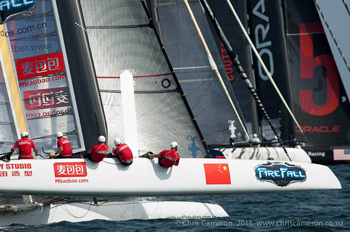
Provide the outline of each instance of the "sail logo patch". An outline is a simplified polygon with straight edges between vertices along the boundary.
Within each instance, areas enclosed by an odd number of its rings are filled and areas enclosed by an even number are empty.
[[[62,52],[55,52],[57,53],[52,53],[38,56],[21,59],[16,62],[16,66],[18,78],[18,80],[22,80],[40,76],[45,76],[58,73],[64,72],[65,69],[63,56]]]
[[[255,169],[255,175],[258,180],[264,182],[271,182],[277,185],[278,186],[283,187],[287,186],[292,183],[300,182],[304,182],[306,180],[307,176],[305,170],[299,166],[291,164],[279,162],[267,162],[266,164],[262,164],[257,166]]]
[[[87,170],[85,162],[61,162],[57,163],[54,163],[54,168],[55,176],[56,178],[61,177],[61,178],[72,177],[86,177],[87,175]]]
[[[0,0],[0,24],[4,23],[7,20],[16,15],[28,12],[35,6],[36,2],[36,0]]]
[[[25,106],[26,110],[35,110],[51,108],[70,106],[70,100],[67,87],[63,87],[59,88],[55,88],[38,90],[28,91],[23,91],[23,95],[25,100]]]
[[[196,144],[197,136],[191,137],[193,136],[189,135],[188,134],[187,139],[190,143],[188,149],[192,154],[192,157],[195,158],[197,157],[197,152],[201,149],[199,148],[198,148]]]

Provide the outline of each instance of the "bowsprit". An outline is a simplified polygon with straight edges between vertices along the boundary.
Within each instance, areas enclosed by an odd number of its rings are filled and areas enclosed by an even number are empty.
[[[29,11],[35,6],[36,2],[36,0],[0,0],[0,24],[4,23],[7,20],[15,15],[25,13]]]
[[[297,166],[292,164],[279,162],[267,162],[269,163],[259,165],[255,168],[255,172],[256,178],[260,181],[262,181],[271,182],[277,185],[277,186],[284,187],[292,183],[305,181],[307,176],[305,170],[299,166]]]

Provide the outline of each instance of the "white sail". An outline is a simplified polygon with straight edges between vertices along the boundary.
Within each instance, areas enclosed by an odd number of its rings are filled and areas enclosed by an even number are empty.
[[[20,14],[8,20],[4,26],[4,30],[7,35],[3,41],[11,51],[7,54],[5,45],[1,50],[5,69],[4,72],[8,73],[6,83],[16,83],[8,86],[10,96],[13,102],[21,98],[21,102],[13,105],[16,115],[18,130],[29,132],[31,138],[38,147],[52,148],[56,146],[56,132],[61,131],[67,136],[71,142],[73,150],[77,152],[85,149],[75,97],[66,53],[61,31],[58,15],[55,7],[50,0],[41,0],[35,2],[35,6],[32,11],[26,14]]]
[[[181,89],[173,75],[154,30],[150,25],[150,21],[140,0],[115,1],[107,0],[98,2],[94,0],[81,0],[82,13],[85,23],[84,28],[87,33],[99,85],[108,127],[108,143],[110,147],[114,146],[113,139],[118,136],[124,142],[126,138],[125,133],[121,91],[120,76],[123,71],[128,70],[133,74],[138,142],[140,155],[149,151],[158,152],[169,147],[170,142],[177,141],[179,145],[179,154],[184,157],[203,157],[207,155],[199,134],[195,127],[192,119],[184,102]]]
[[[315,3],[317,9],[329,44],[342,81],[346,92],[348,101],[350,101],[350,47],[348,43],[349,33],[350,35],[350,29],[348,26],[344,26],[341,22],[350,22],[350,3],[346,1],[336,0],[331,1],[323,0],[316,0]]]

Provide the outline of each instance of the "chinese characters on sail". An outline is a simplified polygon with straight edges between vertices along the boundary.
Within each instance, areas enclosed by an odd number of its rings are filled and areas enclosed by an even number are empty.
[[[46,76],[52,74],[63,72],[65,70],[62,52],[57,52],[55,53],[48,54],[27,58],[18,60],[16,63],[17,72],[18,76],[18,80],[20,80],[41,76]]]

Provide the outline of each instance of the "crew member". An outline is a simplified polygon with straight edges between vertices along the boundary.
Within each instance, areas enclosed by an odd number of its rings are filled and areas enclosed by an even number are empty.
[[[156,157],[160,158],[158,163],[162,166],[166,168],[172,167],[173,165],[178,166],[180,158],[179,154],[176,153],[178,146],[177,142],[172,142],[170,145],[171,150],[164,150],[161,152],[157,154],[149,154],[149,158],[152,159]]]
[[[63,133],[60,131],[58,131],[57,134],[57,145],[58,149],[55,153],[55,155],[58,155],[54,158],[71,158],[72,156],[72,151],[70,143],[67,139],[63,137]]]
[[[31,149],[33,148],[34,151],[37,156],[39,155],[39,154],[35,145],[33,142],[33,141],[28,138],[29,134],[28,132],[24,131],[21,134],[21,139],[17,140],[10,152],[9,152],[7,156],[10,158],[10,157],[18,146],[19,152],[19,154],[18,159],[34,159],[32,155],[32,153]]]
[[[97,144],[91,148],[85,158],[89,158],[92,162],[100,162],[104,159],[108,152],[109,147],[105,143],[105,137],[101,135],[101,136],[98,137],[98,144]]]
[[[123,165],[128,166],[132,164],[133,160],[133,155],[131,150],[127,144],[123,143],[120,142],[122,141],[118,138],[115,138],[114,140],[115,148],[113,151],[113,156],[119,159],[119,160]]]

